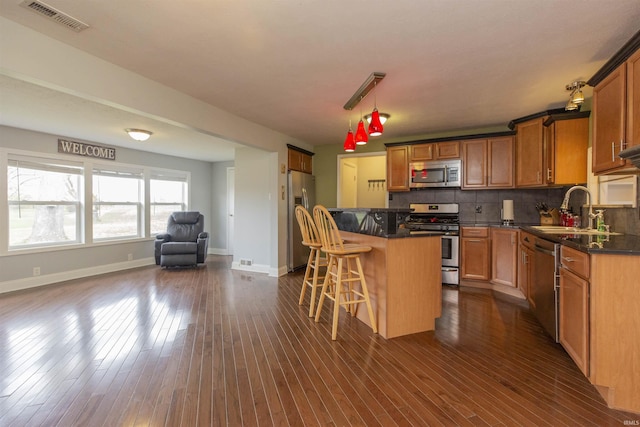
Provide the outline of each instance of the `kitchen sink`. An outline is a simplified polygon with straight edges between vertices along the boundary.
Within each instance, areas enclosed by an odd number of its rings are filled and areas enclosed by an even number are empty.
[[[530,227],[543,233],[554,234],[573,234],[596,235],[620,235],[623,233],[613,232],[599,231],[595,229],[580,229],[571,227],[559,226],[550,226],[546,225],[544,226],[534,226]]]

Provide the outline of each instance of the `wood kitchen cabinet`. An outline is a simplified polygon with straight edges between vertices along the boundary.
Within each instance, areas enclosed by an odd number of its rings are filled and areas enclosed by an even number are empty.
[[[587,156],[589,140],[589,119],[590,111],[570,114],[560,115],[552,115],[544,121],[544,171],[543,184],[551,186],[583,184],[587,182]]]
[[[462,141],[462,161],[463,169],[462,180],[462,189],[510,188],[514,188],[514,174],[513,163],[514,141],[513,137],[508,136],[506,137],[468,140]]]
[[[461,279],[480,280],[488,281],[490,278],[491,267],[490,250],[491,243],[490,238],[489,227],[461,227],[460,247],[461,269]]]
[[[516,160],[515,164],[516,178],[516,187],[536,187],[543,186],[544,150],[544,125],[543,127],[544,116],[516,124],[515,152]]]
[[[518,229],[513,229],[492,227],[490,235],[491,243],[491,283],[513,287],[517,287],[518,245]]]
[[[443,142],[421,144],[409,145],[410,155],[410,161],[420,161],[444,159],[456,159],[460,158],[460,141],[447,141]]]
[[[640,50],[637,50],[625,61],[595,85],[593,95],[593,112],[592,171],[596,174],[618,173],[627,169],[631,168],[631,163],[617,156],[621,150],[640,144]],[[592,84],[593,78],[588,82]]]
[[[393,146],[391,147],[387,147],[387,190],[391,192],[394,191],[409,191],[409,181],[408,158],[408,146]]]
[[[535,302],[532,297],[531,286],[533,282],[533,276],[535,272],[533,265],[534,255],[534,248],[535,240],[534,236],[526,232],[522,231],[520,232],[519,253],[519,264],[517,268],[518,283],[518,287],[529,303],[532,310],[535,310]]]
[[[313,172],[312,167],[312,157],[313,153],[307,152],[302,150],[297,147],[289,146],[288,151],[288,170],[294,170],[310,174]]]
[[[561,246],[561,264],[559,284],[559,338],[562,345],[585,376],[589,376],[589,342],[589,322],[590,318],[589,311],[589,254],[565,246]]]
[[[638,279],[640,275],[640,256],[621,254],[603,254],[595,252],[590,255],[589,296],[589,313],[590,317],[589,330],[589,381],[596,386],[609,407],[640,413],[640,365],[637,358],[640,353],[640,298],[638,298]]]

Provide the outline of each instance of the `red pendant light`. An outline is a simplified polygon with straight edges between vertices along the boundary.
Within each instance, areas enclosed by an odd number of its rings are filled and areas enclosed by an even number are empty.
[[[382,124],[380,120],[380,116],[377,108],[374,107],[371,117],[371,119],[368,130],[370,136],[378,136],[382,135],[384,129]]]
[[[356,145],[354,137],[354,135],[351,129],[351,124],[343,145],[344,152],[351,152],[355,151]]]
[[[358,145],[363,145],[367,144],[368,140],[368,136],[365,130],[364,125],[362,118],[361,119],[358,124],[357,130],[355,136],[355,143]]]

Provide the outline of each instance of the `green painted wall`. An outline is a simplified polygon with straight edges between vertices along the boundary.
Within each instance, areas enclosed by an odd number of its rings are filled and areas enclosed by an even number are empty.
[[[316,179],[316,203],[321,204],[327,207],[336,207],[337,203],[337,171],[338,165],[337,156],[345,154],[342,144],[331,144],[329,145],[318,145],[314,147],[315,154],[313,157],[313,168]],[[354,154],[370,153],[375,152],[382,152],[386,151],[384,143],[379,140],[375,141],[372,137],[368,144],[364,146],[358,146]]]

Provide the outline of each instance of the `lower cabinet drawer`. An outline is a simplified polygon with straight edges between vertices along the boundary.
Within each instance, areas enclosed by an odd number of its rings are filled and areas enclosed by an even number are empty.
[[[563,245],[561,248],[561,261],[562,267],[572,272],[585,279],[589,279],[590,264],[589,259],[589,254],[577,250]]]

